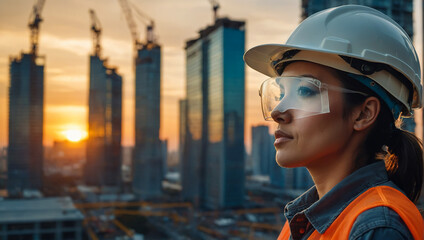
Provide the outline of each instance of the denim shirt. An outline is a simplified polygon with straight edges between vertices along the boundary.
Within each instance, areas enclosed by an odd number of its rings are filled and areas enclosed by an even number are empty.
[[[379,161],[360,168],[344,179],[320,199],[319,198],[315,186],[313,187],[296,199],[288,203],[284,210],[284,215],[289,222],[292,235],[290,239],[296,240],[301,239],[307,239],[315,229],[322,234],[333,222],[346,207],[358,196],[369,188],[382,185],[389,186],[399,189],[394,183],[389,180],[383,161]],[[411,234],[407,227],[397,213],[387,207],[377,207],[366,211],[359,215],[354,224],[349,235],[349,239],[356,240],[382,239],[386,240],[413,239]]]

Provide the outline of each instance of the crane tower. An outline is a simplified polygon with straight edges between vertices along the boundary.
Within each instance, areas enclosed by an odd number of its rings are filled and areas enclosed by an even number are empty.
[[[164,174],[162,170],[165,159],[162,148],[162,142],[159,137],[160,123],[161,67],[161,47],[157,42],[154,33],[154,21],[140,10],[134,5],[130,6],[127,0],[118,0],[124,13],[131,35],[134,47],[135,85],[135,145],[133,157],[133,191],[140,199],[150,199],[161,195],[161,182]],[[146,27],[146,41],[140,40],[137,25],[134,19],[132,10],[134,10],[137,16]]]

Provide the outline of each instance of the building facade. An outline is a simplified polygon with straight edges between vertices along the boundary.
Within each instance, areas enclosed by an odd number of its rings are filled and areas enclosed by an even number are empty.
[[[182,180],[181,178],[185,177],[184,172],[185,171],[182,166],[187,166],[187,164],[183,162],[187,159],[185,157],[184,159],[184,154],[187,150],[185,149],[186,143],[186,135],[188,126],[187,121],[187,100],[185,99],[180,99],[179,102],[179,116],[178,129],[179,133],[178,158],[178,163],[177,170],[180,174],[180,183],[185,182],[187,182],[187,180]]]
[[[404,29],[411,39],[413,39],[413,0],[302,0],[302,20],[309,16],[317,12],[325,9],[342,5],[347,4],[355,4],[367,6],[376,9],[392,18],[395,21]],[[404,118],[403,121],[402,128],[411,132],[415,132],[416,125],[414,119],[415,118]]]
[[[183,166],[184,169],[193,169],[194,174],[190,181],[198,183],[190,185],[183,182],[183,188],[192,187],[192,195],[199,200],[201,206],[213,209],[242,206],[244,197],[244,183],[245,179],[244,172],[244,138],[245,76],[244,63],[242,57],[245,50],[245,23],[241,21],[235,21],[225,18],[220,18],[215,21],[215,24],[200,31],[200,37],[186,42],[187,76],[187,119],[188,125],[186,137],[186,147],[187,151],[184,155],[188,166]]]
[[[275,161],[275,150],[273,144],[273,136],[269,134],[269,127],[265,125],[260,126],[252,126],[251,130],[252,134],[252,150],[251,155],[253,166],[253,174],[258,175],[270,175],[273,167],[274,168],[278,167]]]
[[[135,97],[135,145],[133,157],[133,191],[140,199],[145,199],[157,197],[161,195],[162,169],[163,162],[162,157],[161,141],[159,137],[160,123],[160,107],[161,65],[161,47],[155,43],[145,43],[137,52],[136,62]]]
[[[86,150],[86,163],[84,173],[84,178],[87,185],[103,187],[115,187],[119,188],[121,181],[121,144],[122,122],[122,77],[118,74],[114,68],[107,67],[105,60],[97,56],[90,56],[90,74],[88,128],[89,131]]]
[[[25,189],[36,189],[41,190],[42,186],[43,170],[43,138],[44,82],[44,65],[37,62],[40,58],[33,54],[21,54],[21,56],[16,58],[11,58],[10,67],[9,106],[9,133],[8,156],[8,175],[7,188],[10,196],[19,195]]]
[[[200,203],[201,193],[204,189],[204,178],[199,178],[204,175],[204,170],[206,154],[207,136],[207,58],[206,43],[199,39],[190,41],[186,43],[186,104],[185,109],[186,113],[186,124],[185,143],[182,149],[182,172],[181,176],[182,182],[182,195],[184,199],[192,201],[198,206]]]
[[[25,199],[2,200],[0,210],[0,239],[31,239],[54,240],[79,240],[83,239],[83,224],[84,216],[73,204],[72,200],[68,197],[59,198]]]

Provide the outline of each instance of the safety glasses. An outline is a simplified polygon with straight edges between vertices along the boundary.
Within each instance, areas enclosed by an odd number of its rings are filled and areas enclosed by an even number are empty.
[[[297,119],[331,112],[330,111],[329,104],[328,91],[331,90],[347,93],[361,94],[362,95],[367,96],[367,94],[360,92],[351,90],[336,86],[323,83],[316,79],[308,77],[275,77],[267,79],[263,82],[259,90],[259,94],[261,98],[261,103],[263,115],[266,120],[272,120],[271,114],[273,111],[284,112],[290,109],[293,109],[293,118]]]

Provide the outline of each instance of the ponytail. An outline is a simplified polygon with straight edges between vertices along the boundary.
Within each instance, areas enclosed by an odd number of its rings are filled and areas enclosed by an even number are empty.
[[[390,180],[394,182],[399,188],[401,188],[411,201],[416,202],[420,195],[422,186],[423,178],[423,144],[414,134],[396,127],[392,127],[391,135],[386,144],[387,146],[387,153],[384,159],[386,167]]]
[[[372,159],[380,159],[384,160],[389,179],[399,187],[412,202],[416,203],[420,195],[423,182],[423,142],[413,134],[397,127],[395,127],[393,118],[390,113],[387,107],[383,104],[375,125],[368,135],[364,145],[366,153]]]

